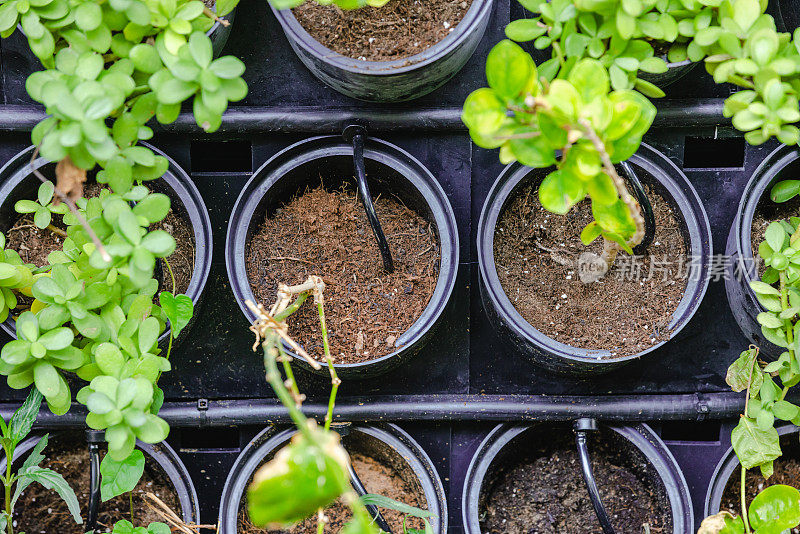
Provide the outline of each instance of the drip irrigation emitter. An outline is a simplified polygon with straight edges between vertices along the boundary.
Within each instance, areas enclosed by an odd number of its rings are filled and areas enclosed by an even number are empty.
[[[588,446],[588,433],[592,432],[596,432],[599,428],[597,421],[591,418],[582,418],[575,421],[574,425],[575,437],[584,480],[595,512],[603,530],[604,534],[615,534],[615,532],[603,503],[594,477]]]
[[[627,177],[629,182],[632,186],[637,200],[642,208],[645,221],[645,235],[641,242],[633,248],[634,254],[640,255],[645,253],[647,249],[654,239],[655,227],[655,220],[652,206],[640,181],[633,167],[628,161],[623,161],[621,165]]]
[[[367,182],[364,158],[364,143],[367,136],[366,128],[358,125],[350,125],[345,128],[342,134],[345,140],[351,143],[353,150],[354,169],[359,191],[359,195],[363,203],[370,226],[377,241],[382,258],[384,267],[387,273],[393,272],[394,268],[391,252],[376,212]]]
[[[99,449],[100,445],[104,440],[104,432],[96,430],[87,430],[86,433],[90,458],[90,491],[87,524],[87,528],[89,532],[94,532],[97,526],[97,521],[101,497],[100,482],[100,460]]]
[[[387,534],[392,534],[391,528],[376,506],[371,504],[365,504],[365,507],[370,515],[371,515],[380,529]],[[348,463],[348,469],[351,485],[359,498],[362,497],[368,493],[363,483],[353,467],[352,462]],[[331,429],[336,432],[342,437],[346,436],[350,433],[351,423],[337,423],[331,425]]]

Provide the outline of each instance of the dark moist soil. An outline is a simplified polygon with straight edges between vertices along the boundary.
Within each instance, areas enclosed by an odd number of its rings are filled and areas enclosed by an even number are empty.
[[[563,216],[549,213],[539,204],[537,187],[531,186],[522,189],[500,216],[494,239],[494,252],[497,271],[503,289],[520,314],[536,329],[551,338],[574,347],[610,350],[613,358],[638,353],[671,336],[667,327],[682,298],[687,283],[686,276],[689,263],[679,221],[670,204],[650,187],[646,187],[655,214],[656,230],[653,242],[645,255],[632,257],[621,251],[612,269],[602,280],[588,285],[580,281],[576,267],[580,255],[588,251],[599,254],[602,250],[601,238],[586,248],[580,240],[580,232],[592,219],[590,201],[584,200]]]
[[[390,0],[387,4],[378,8],[369,6],[355,10],[342,10],[334,5],[323,6],[313,2],[306,2],[293,10],[295,17],[312,37],[326,47],[350,58],[368,61],[388,61],[404,59],[422,52],[445,38],[463,18],[473,0]]]
[[[359,453],[352,453],[351,458],[354,468],[368,493],[382,495],[415,507],[426,508],[424,494],[387,465]],[[307,519],[287,530],[267,530],[256,527],[249,521],[244,505],[239,511],[238,534],[258,534],[267,532],[285,534],[304,534],[317,532],[317,516]],[[325,514],[328,518],[325,533],[338,533],[352,517],[349,507],[338,499],[334,504],[325,509]],[[381,514],[391,527],[393,533],[403,533],[402,527],[404,515],[394,510],[381,509]],[[416,518],[408,517],[405,524],[409,528],[423,528],[423,522]]]
[[[55,250],[61,250],[63,245],[63,237],[48,229],[40,230],[35,226],[31,215],[24,215],[17,220],[7,233],[7,247],[20,253],[22,260],[40,267],[46,265],[48,254]],[[171,208],[167,217],[152,229],[162,229],[174,237],[177,245],[175,250],[167,259],[171,266],[176,280],[177,293],[184,293],[188,288],[194,268],[195,252],[194,233],[187,218],[176,215]],[[172,285],[168,270],[163,260],[159,260],[160,268],[156,273],[160,283],[159,291],[163,290],[172,291]],[[105,186],[96,182],[86,183],[83,196],[90,198],[98,196]],[[53,215],[53,225],[63,229],[60,215]]]
[[[774,473],[769,479],[765,479],[757,468],[748,470],[746,476],[746,500],[748,507],[754,497],[764,489],[773,485],[784,484],[795,488],[800,487],[800,445],[797,441],[797,433],[781,436],[781,447],[784,452],[783,456],[774,462]],[[741,506],[740,493],[741,473],[738,467],[732,475],[726,485],[719,510],[729,511],[737,516],[741,516]],[[800,533],[800,528],[793,528],[792,533]]]
[[[431,224],[395,199],[380,196],[373,202],[393,256],[395,270],[390,275],[384,271],[381,257],[364,209],[355,192],[348,187],[329,192],[320,186],[295,198],[268,217],[248,244],[246,255],[246,268],[254,295],[268,309],[275,301],[278,282],[293,285],[302,283],[312,274],[322,276],[326,284],[324,294],[326,319],[331,351],[336,363],[352,363],[368,361],[395,351],[396,338],[407,330],[422,313],[434,292],[439,270],[439,244]],[[323,357],[318,310],[311,304],[302,306],[289,320],[289,334],[312,356]]]
[[[764,271],[764,263],[757,252],[760,245],[764,240],[767,227],[772,222],[783,220],[787,220],[791,217],[800,216],[800,197],[796,197],[785,203],[776,203],[771,200],[767,194],[758,203],[751,226],[751,251],[758,267],[758,272],[761,276]]]
[[[529,454],[512,455],[510,463],[491,474],[484,486],[479,507],[481,533],[489,534],[602,534],[581,473],[580,463],[570,429],[564,428],[560,437],[547,434],[547,445],[541,441],[530,446],[530,439],[525,438]],[[654,483],[646,460],[637,452],[634,458],[632,448],[616,439],[608,441],[604,432],[600,441],[593,439],[590,443],[590,453],[594,472],[601,496],[616,532],[620,534],[642,534],[646,523],[651,534],[669,534],[673,529],[670,508],[663,489]]]
[[[15,530],[29,534],[83,534],[85,525],[77,525],[63,502],[54,491],[45,490],[41,485],[34,483],[23,492],[15,508]],[[90,489],[90,459],[85,439],[78,433],[59,434],[51,440],[44,452],[46,458],[41,465],[57,472],[63,476],[77,495],[84,521],[87,517]],[[143,525],[162,520],[144,504],[144,493],[152,492],[178,514],[182,513],[178,496],[166,475],[155,462],[145,455],[147,459],[143,476],[134,491],[133,501],[135,525]],[[128,493],[101,504],[98,522],[103,527],[96,532],[111,532],[116,521],[124,519],[130,520],[130,507]]]

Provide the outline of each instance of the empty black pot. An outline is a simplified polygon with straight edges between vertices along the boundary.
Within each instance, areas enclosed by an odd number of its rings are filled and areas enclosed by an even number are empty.
[[[144,453],[147,463],[155,462],[167,477],[174,488],[179,499],[181,510],[175,510],[187,524],[200,524],[200,507],[196,490],[188,471],[178,455],[166,441],[159,444],[148,444],[137,440],[136,447]],[[28,457],[27,456],[44,433],[40,433],[28,438],[18,445],[15,452],[15,460]],[[88,445],[80,432],[61,431],[50,435],[49,442],[62,438],[77,441],[88,450]],[[7,458],[3,457],[0,461],[0,469],[5,470]],[[44,456],[49,457],[48,450],[52,447],[48,446],[44,451]]]
[[[434,330],[449,300],[457,274],[459,246],[455,217],[445,193],[430,172],[410,154],[387,142],[370,138],[365,143],[364,159],[371,192],[376,198],[382,191],[398,198],[407,206],[432,223],[440,244],[440,264],[438,280],[431,299],[420,317],[395,342],[396,350],[390,354],[362,363],[335,365],[339,376],[344,379],[367,378],[386,372],[418,353]],[[230,284],[239,305],[250,323],[256,317],[245,304],[245,300],[256,301],[246,271],[246,252],[249,241],[267,215],[278,208],[307,186],[316,186],[322,182],[334,188],[353,175],[353,149],[339,136],[315,137],[295,144],[278,153],[257,170],[242,190],[232,211],[228,228],[225,256]],[[304,359],[284,347],[306,369],[312,369]],[[327,376],[328,370],[324,368],[319,373]]]
[[[406,472],[405,480],[415,477],[426,500],[428,510],[435,516],[428,519],[436,534],[448,534],[447,500],[441,480],[431,460],[422,448],[410,435],[394,424],[385,424],[377,426],[353,426],[348,435],[343,438],[344,447],[351,452],[357,451],[380,460]],[[296,432],[293,428],[281,430],[274,427],[268,427],[255,437],[240,454],[229,473],[222,494],[218,524],[219,534],[236,534],[238,514],[245,497],[246,489],[253,475],[259,467],[285,445]],[[401,464],[397,462],[397,455],[404,460]]]
[[[730,259],[726,264],[725,287],[730,307],[738,325],[750,342],[759,347],[761,356],[776,358],[785,350],[770,342],[764,337],[756,317],[763,310],[750,286],[751,281],[760,279],[756,262],[752,252],[751,232],[753,218],[762,199],[770,203],[769,195],[772,185],[781,180],[796,179],[800,170],[800,147],[782,145],[777,149],[770,153],[756,170],[744,189],[736,216],[729,232],[726,248],[726,254]]]
[[[540,181],[550,169],[533,169],[515,163],[506,167],[490,190],[480,217],[477,238],[481,296],[487,315],[516,348],[536,363],[556,372],[575,375],[585,375],[610,371],[632,360],[641,358],[669,341],[663,340],[636,354],[611,359],[609,351],[573,347],[546,336],[528,323],[516,309],[501,286],[494,259],[494,243],[495,227],[507,203],[524,187],[534,181]],[[629,161],[635,167],[642,182],[655,187],[670,203],[683,222],[682,232],[687,244],[687,256],[692,260],[688,266],[687,287],[668,327],[672,337],[676,335],[689,321],[696,311],[705,294],[709,281],[711,246],[710,226],[703,206],[696,192],[684,174],[663,154],[644,143],[639,151]]]
[[[194,268],[186,294],[194,301],[196,318],[210,270],[212,254],[212,233],[210,219],[202,197],[188,175],[175,161],[158,149],[146,143],[141,143],[160,155],[166,157],[169,162],[168,170],[161,179],[145,182],[156,191],[167,195],[171,198],[173,210],[187,218],[194,232],[195,246]],[[31,171],[30,163],[34,147],[29,147],[7,162],[0,170],[0,232],[5,233],[19,216],[14,209],[15,203],[21,199],[36,199],[36,194],[41,182]],[[49,179],[55,181],[55,164],[39,156],[32,165]],[[0,327],[11,336],[16,338],[15,322],[10,316]],[[167,329],[159,339],[159,344],[164,346],[169,334]],[[184,339],[191,328],[191,323],[183,331],[177,341]]]
[[[271,6],[287,37],[290,44],[300,59],[313,74],[327,85],[345,95],[372,102],[394,102],[411,100],[429,93],[442,85],[460,70],[471,56],[482,38],[491,15],[493,0],[474,0],[462,20],[446,38],[422,52],[407,58],[391,61],[362,61],[344,56],[324,46],[313,38],[298,22],[291,10],[279,10]]]
[[[530,426],[504,424],[496,426],[482,443],[471,460],[465,479],[462,497],[462,515],[465,534],[481,534],[480,521],[480,509],[486,486],[490,483],[498,469],[525,456],[530,449],[531,443],[537,440],[543,441],[541,426]],[[672,510],[673,534],[690,534],[694,532],[694,521],[689,488],[679,467],[668,448],[649,426],[642,424],[635,426],[607,427],[617,434],[623,446],[629,446],[637,461],[641,461],[645,469],[656,485],[660,485],[662,495],[668,502]],[[547,428],[552,431],[566,433],[572,434],[571,428],[565,425]],[[580,470],[580,466],[576,464],[575,468]]]
[[[704,517],[716,514],[720,511],[722,500],[726,486],[732,477],[740,477],[740,462],[731,446],[719,462],[715,470],[709,485],[705,500]],[[798,427],[788,424],[776,428],[782,442],[786,441],[785,436],[791,436],[791,445],[796,448]],[[746,499],[751,500],[756,495],[748,495]],[[737,515],[741,515],[740,514],[737,507]]]

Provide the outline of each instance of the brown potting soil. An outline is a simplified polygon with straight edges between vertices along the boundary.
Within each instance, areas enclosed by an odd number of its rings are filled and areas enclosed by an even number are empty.
[[[35,226],[32,214],[26,214],[19,217],[6,233],[7,242],[6,248],[17,251],[24,262],[33,264],[39,268],[48,264],[47,257],[51,251],[62,250],[64,237],[55,231],[48,229],[42,230]],[[57,228],[56,224],[60,221],[61,217],[53,214],[53,226]]]
[[[463,18],[473,0],[391,0],[380,8],[369,6],[354,10],[343,10],[334,5],[320,5],[315,2],[306,2],[293,10],[295,17],[312,37],[326,47],[350,58],[371,61],[388,61],[404,59],[424,51],[445,38]]]
[[[348,187],[330,192],[319,187],[307,190],[279,209],[256,230],[246,249],[246,267],[253,294],[268,309],[275,301],[278,282],[292,285],[303,283],[311,274],[322,276],[326,284],[324,293],[325,313],[331,351],[336,363],[353,363],[371,360],[394,351],[396,338],[410,327],[422,313],[433,293],[438,278],[439,262],[439,244],[431,224],[398,201],[385,197],[376,198],[374,204],[393,256],[395,270],[390,274],[385,272],[379,251],[364,209],[355,192]],[[310,302],[288,319],[289,333],[313,358],[323,356],[318,310]]]
[[[54,491],[44,489],[41,485],[34,483],[23,492],[15,508],[15,531],[31,534],[83,534],[85,525],[76,525],[66,505]],[[77,495],[84,521],[87,517],[90,489],[90,459],[85,439],[78,433],[65,433],[54,436],[44,451],[46,458],[40,466],[54,470],[63,476]],[[146,461],[144,474],[133,492],[134,526],[143,526],[163,520],[145,504],[144,494],[149,492],[154,494],[180,516],[182,512],[178,496],[167,476],[154,460],[145,455]],[[101,527],[98,532],[111,532],[115,522],[125,519],[131,521],[129,495],[125,494],[101,504],[98,520]]]
[[[41,230],[34,225],[32,216],[27,214],[20,217],[7,233],[7,247],[20,253],[22,260],[40,267],[47,264],[47,257],[50,252],[63,249],[63,236],[49,229]],[[194,268],[195,252],[194,233],[188,220],[184,217],[177,215],[171,208],[167,217],[151,229],[162,229],[174,237],[176,241],[176,249],[167,259],[175,276],[177,293],[184,293],[188,288]],[[169,272],[163,260],[159,260],[161,266],[160,285],[159,290],[173,291]],[[89,199],[98,196],[105,186],[93,181],[85,185],[84,196]],[[62,229],[61,216],[53,215],[53,226]]]
[[[401,474],[385,464],[360,453],[352,453],[351,458],[354,468],[368,493],[381,495],[418,508],[427,508],[424,494],[409,481],[404,479]],[[315,515],[286,530],[267,530],[256,527],[249,521],[244,505],[239,511],[238,534],[257,534],[269,532],[276,534],[299,534],[316,533],[318,521]],[[338,500],[324,511],[328,521],[325,528],[325,533],[338,533],[352,517],[350,508],[341,501]],[[381,514],[391,527],[393,533],[402,533],[404,515],[394,510],[380,509]],[[405,525],[409,528],[423,528],[422,520],[407,516]]]
[[[763,259],[759,256],[758,251],[760,244],[764,241],[766,230],[770,223],[778,221],[800,216],[800,197],[796,197],[784,203],[776,203],[771,200],[767,194],[758,203],[751,225],[751,251],[758,267],[759,276],[763,273],[765,267]]]
[[[603,534],[584,483],[578,455],[569,429],[563,429],[564,437],[547,434],[547,443],[541,440],[532,444],[527,455],[513,456],[509,462],[485,481],[479,508],[481,532],[485,534]],[[594,474],[602,499],[616,532],[620,534],[643,534],[646,524],[652,534],[667,534],[673,531],[671,512],[664,490],[655,483],[647,469],[644,457],[630,446],[620,446],[619,440],[609,441],[603,433],[600,441],[593,439],[590,443],[590,452]]]
[[[524,187],[508,205],[499,218],[494,238],[494,254],[498,277],[507,296],[525,320],[546,336],[571,346],[588,349],[608,349],[614,358],[637,353],[669,337],[668,326],[686,288],[689,259],[679,220],[671,205],[654,189],[645,187],[654,211],[656,226],[654,240],[644,255],[632,257],[621,251],[613,267],[602,280],[587,285],[580,281],[577,268],[581,254],[588,251],[598,254],[602,251],[602,238],[586,248],[580,240],[580,232],[592,219],[590,201],[584,200],[563,216],[550,213],[540,205],[536,186]]]

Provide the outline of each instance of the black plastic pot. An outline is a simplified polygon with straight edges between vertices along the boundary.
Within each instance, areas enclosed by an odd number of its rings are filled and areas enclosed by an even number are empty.
[[[232,30],[237,8],[234,8],[233,10],[222,18],[230,23],[227,26],[215,20],[211,28],[205,33],[211,39],[214,58],[220,55],[222,50],[227,42]],[[216,12],[216,7],[212,10]]]
[[[779,31],[785,31],[791,33],[800,26],[800,4],[795,0],[778,0],[775,2],[770,2],[770,7],[767,11],[775,17]]]
[[[473,0],[472,4],[462,20],[446,38],[422,52],[405,59],[390,61],[362,61],[344,56],[324,46],[313,38],[301,25],[289,9],[279,10],[271,6],[286,35],[291,46],[300,59],[313,74],[327,85],[345,95],[370,102],[395,102],[411,100],[429,93],[442,85],[458,72],[472,55],[483,36],[491,15],[493,0]]]
[[[578,375],[607,372],[652,352],[670,340],[662,340],[640,353],[611,359],[609,351],[573,347],[545,336],[524,319],[514,306],[503,289],[497,275],[494,257],[494,237],[496,224],[506,205],[519,190],[532,182],[541,180],[550,169],[533,169],[514,163],[505,168],[489,192],[480,217],[477,239],[481,297],[490,320],[508,337],[513,345],[536,363],[556,372]],[[709,283],[711,244],[710,225],[703,206],[695,190],[684,174],[663,154],[644,143],[639,151],[630,159],[643,183],[649,183],[668,199],[683,221],[682,232],[687,243],[687,256],[692,259],[688,267],[687,287],[668,327],[672,338],[686,325],[699,307]]]
[[[212,256],[212,233],[210,219],[204,202],[198,190],[188,175],[174,160],[158,149],[146,143],[141,143],[160,155],[166,157],[169,162],[168,170],[161,179],[146,183],[155,190],[168,195],[172,201],[172,209],[177,211],[187,218],[194,231],[195,245],[195,259],[193,272],[186,294],[194,301],[196,318],[211,266]],[[35,199],[41,181],[31,173],[30,161],[35,147],[29,147],[7,162],[0,170],[0,232],[6,233],[18,216],[13,207],[19,199]],[[55,176],[55,164],[39,156],[32,165],[52,181]],[[15,322],[10,316],[0,327],[11,336],[16,338]],[[191,322],[178,337],[177,344],[186,338],[191,327]],[[159,345],[164,345],[170,333],[167,329],[159,339]]]
[[[479,513],[485,483],[490,481],[496,469],[501,467],[504,462],[516,460],[524,456],[532,441],[543,439],[541,435],[537,436],[528,435],[542,431],[536,426],[528,426],[503,424],[497,426],[482,442],[471,461],[465,479],[462,500],[462,516],[465,534],[481,534]],[[690,534],[694,532],[694,519],[689,488],[679,467],[672,454],[663,442],[650,427],[644,424],[635,426],[609,427],[630,447],[632,452],[638,451],[637,456],[649,465],[647,470],[656,482],[660,480],[663,492],[671,508],[674,528],[672,534]],[[552,429],[561,432],[573,432],[569,427],[564,426]],[[576,463],[575,469],[581,470]]]
[[[176,491],[181,506],[181,510],[175,510],[187,524],[200,524],[200,507],[196,490],[188,471],[178,455],[166,441],[155,445],[145,443],[137,440],[136,447],[144,453],[147,463],[154,461],[166,475]],[[24,440],[15,450],[15,462],[26,457],[44,433],[39,433]],[[60,432],[55,434],[51,434],[49,438],[50,442],[62,435],[68,434],[68,432]],[[0,468],[5,472],[6,462],[6,457],[1,457],[0,462]],[[81,439],[81,444],[85,446],[88,452],[88,444]],[[48,449],[46,448],[43,455],[48,456]]]
[[[339,376],[344,379],[369,378],[388,371],[417,354],[433,332],[448,302],[455,283],[459,257],[458,237],[455,216],[445,193],[431,173],[411,155],[390,143],[370,138],[365,142],[364,157],[371,193],[376,197],[382,192],[390,193],[432,223],[440,244],[440,265],[438,281],[430,301],[420,317],[395,342],[396,350],[390,354],[362,363],[335,365]],[[246,300],[255,301],[246,270],[246,251],[248,243],[268,213],[273,212],[306,186],[319,184],[321,178],[326,187],[334,188],[353,175],[353,148],[338,135],[312,138],[292,145],[277,154],[256,171],[242,190],[231,213],[227,235],[225,257],[230,284],[239,305],[250,323],[256,317],[245,304]],[[285,345],[286,350],[307,370],[313,369]],[[323,369],[317,372],[327,376],[328,371]]]
[[[731,446],[718,464],[711,479],[705,499],[704,518],[719,512],[727,483],[734,476],[739,477],[741,468],[739,460]],[[800,429],[793,425],[790,424],[777,427],[778,434],[782,437],[792,434],[797,434]],[[752,499],[755,495],[749,495],[747,499]],[[792,440],[794,441],[798,440],[796,436]]]
[[[726,254],[730,259],[726,264],[725,286],[729,304],[735,319],[742,331],[751,343],[759,347],[761,356],[776,358],[785,350],[770,342],[764,337],[756,317],[763,309],[749,285],[751,281],[759,279],[758,268],[752,253],[751,231],[753,219],[761,199],[769,201],[769,192],[772,185],[778,181],[788,179],[796,179],[800,170],[800,148],[781,145],[768,156],[755,171],[744,189],[735,218],[728,235]]]
[[[447,500],[441,480],[430,458],[417,442],[405,431],[392,423],[376,426],[354,426],[343,440],[344,447],[350,452],[357,451],[374,458],[385,459],[389,463],[403,470],[408,469],[406,480],[410,477],[416,477],[425,496],[428,510],[435,515],[428,519],[436,534],[447,534],[448,530]],[[256,470],[286,444],[297,431],[293,428],[281,430],[275,427],[268,427],[256,436],[241,453],[234,464],[227,478],[221,499],[218,526],[220,534],[236,534],[238,514],[244,498],[247,486]],[[403,465],[397,465],[397,454],[405,461]]]

